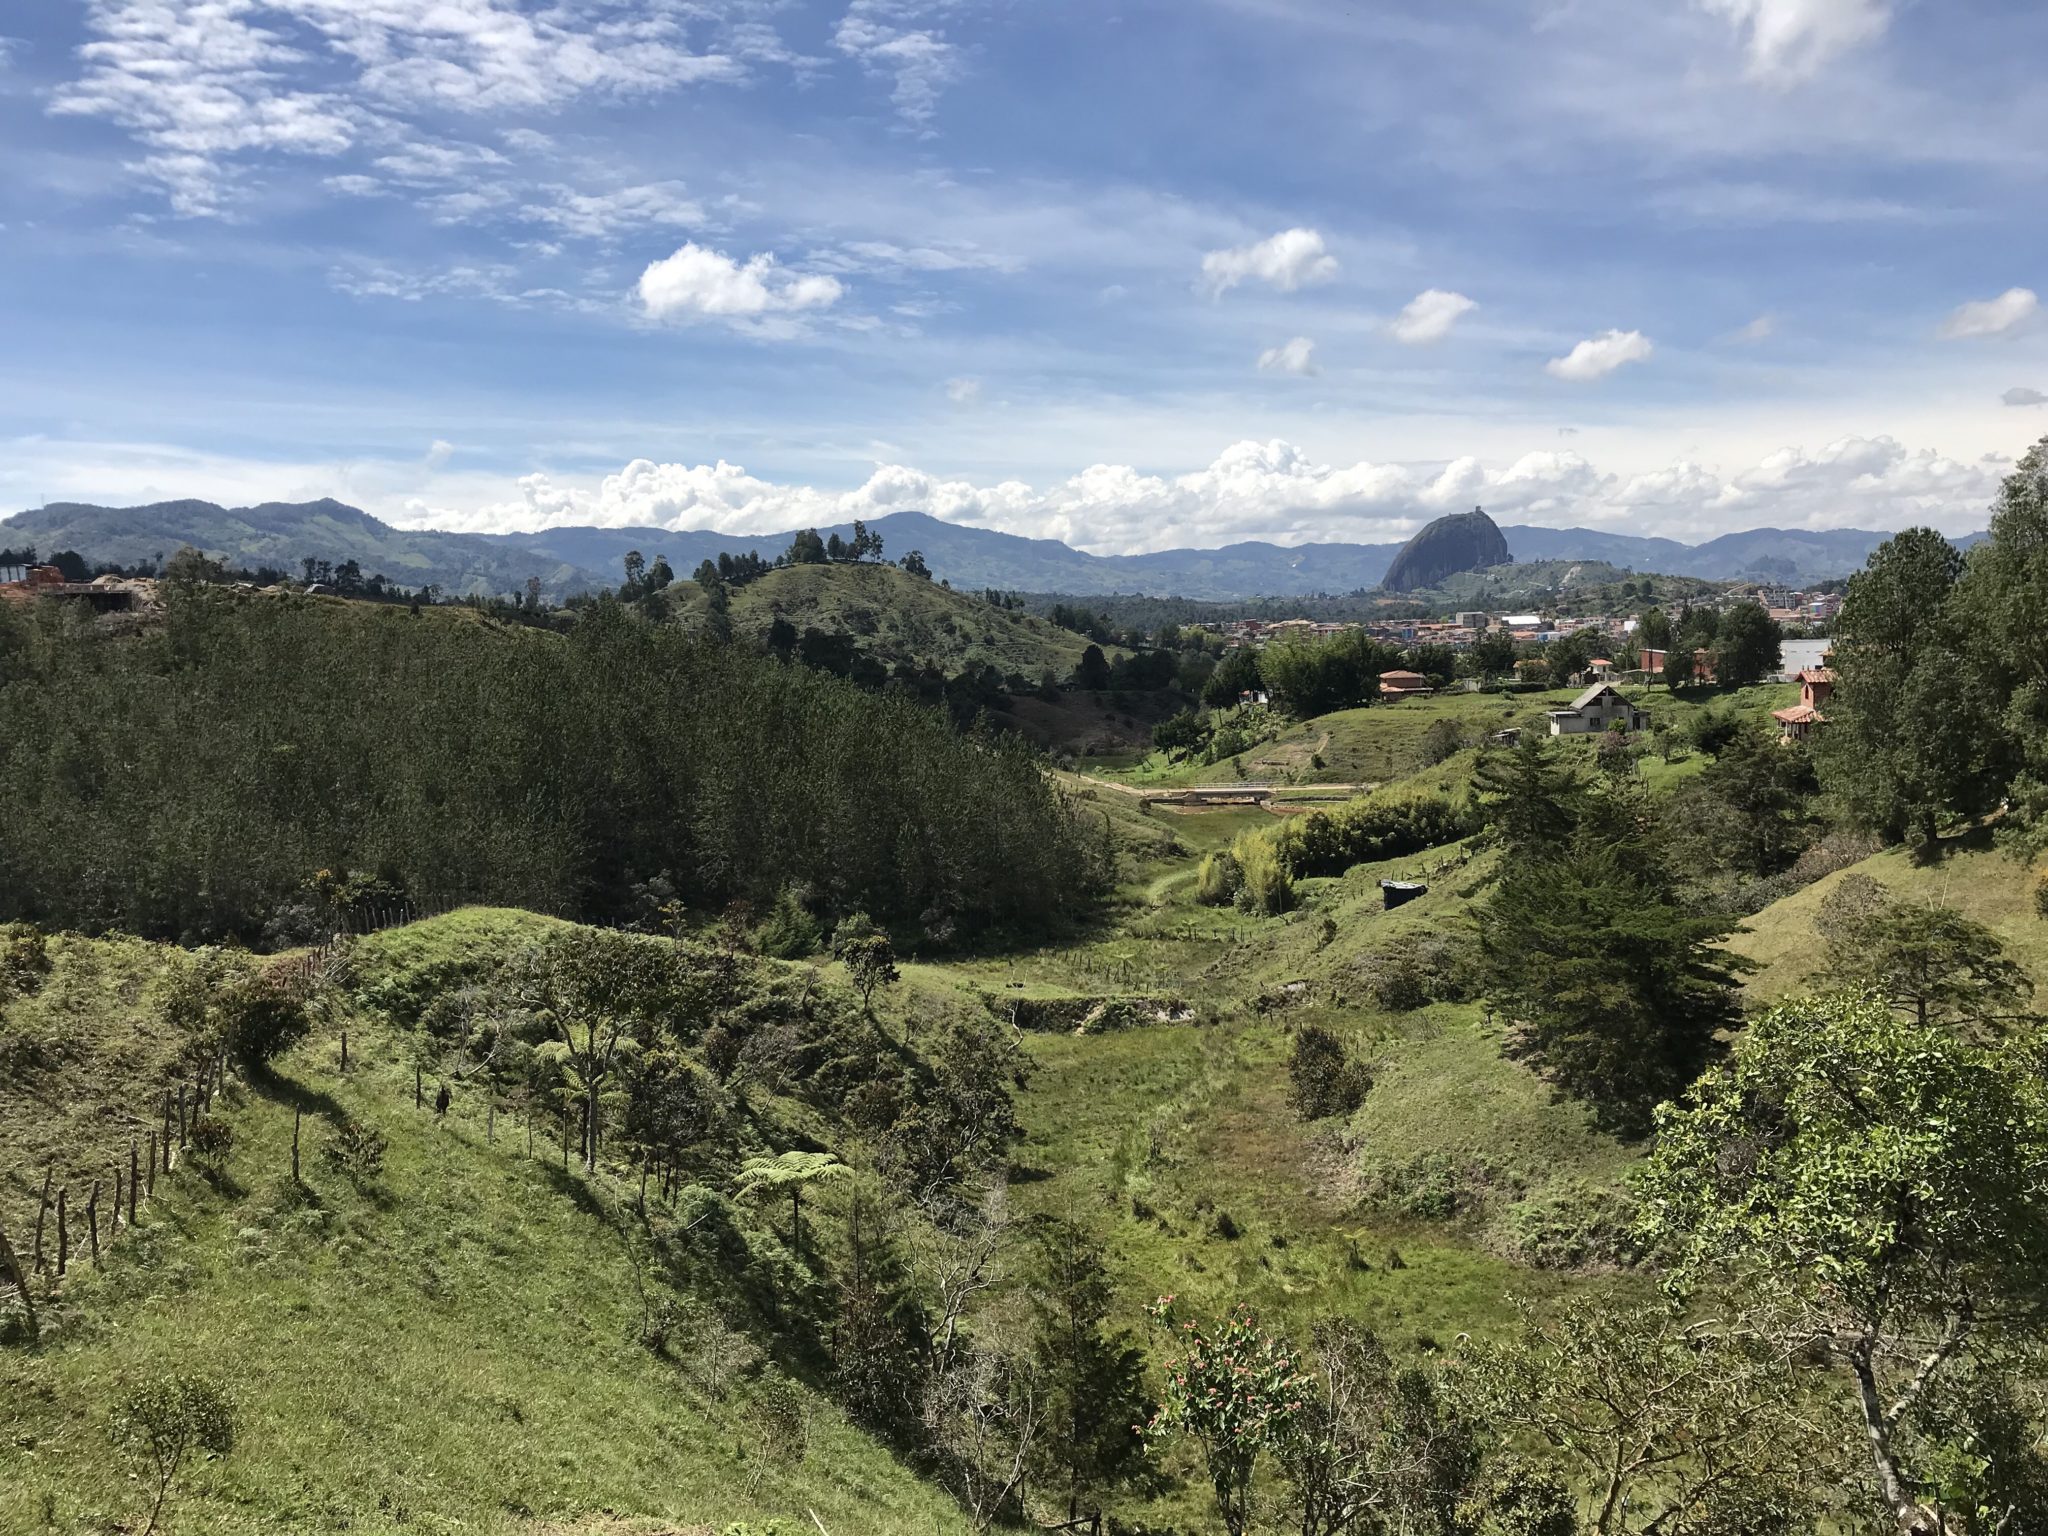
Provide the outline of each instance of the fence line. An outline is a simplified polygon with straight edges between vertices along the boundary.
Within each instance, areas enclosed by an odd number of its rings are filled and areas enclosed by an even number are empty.
[[[84,1253],[76,1252],[72,1224],[75,1207],[68,1183],[57,1184],[54,1161],[46,1165],[26,1261],[0,1224],[0,1316],[6,1315],[9,1294],[25,1319],[31,1340],[39,1336],[38,1287],[44,1300],[56,1295],[74,1262],[82,1257],[97,1267],[118,1238],[139,1226],[142,1206],[153,1199],[159,1173],[168,1175],[191,1155],[193,1138],[227,1083],[232,1064],[223,1043],[185,1080],[163,1090],[156,1105],[158,1126],[141,1136],[132,1133],[124,1165],[119,1153],[105,1168],[112,1178],[92,1177],[85,1204]],[[269,961],[262,974],[306,995],[339,978],[348,940],[454,911],[456,902],[425,908],[407,901],[377,905],[346,917],[343,930],[323,944]],[[56,1220],[54,1258],[45,1244],[51,1214]],[[100,1198],[111,1182],[112,1206],[104,1209]]]

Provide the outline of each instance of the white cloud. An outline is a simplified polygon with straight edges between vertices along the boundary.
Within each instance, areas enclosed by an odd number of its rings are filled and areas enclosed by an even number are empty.
[[[50,100],[52,114],[102,117],[126,129],[148,151],[133,167],[162,186],[176,212],[188,216],[221,215],[232,195],[222,161],[254,150],[333,157],[354,145],[367,115],[341,97],[321,90],[291,88],[283,82],[307,57],[275,32],[250,22],[246,3],[176,5],[157,0],[92,0],[85,15],[95,38],[78,50],[84,65],[80,78],[58,89]]]
[[[1809,78],[1838,54],[1881,37],[1889,25],[1891,8],[1887,0],[1699,0],[1705,9],[1728,20],[1746,39],[1749,70],[1753,76],[1782,83]]]
[[[1263,281],[1282,291],[1291,291],[1335,277],[1338,270],[1337,260],[1327,252],[1323,237],[1315,230],[1297,227],[1283,231],[1256,243],[1207,253],[1202,260],[1202,289],[1214,297],[1251,278]]]
[[[1469,456],[1438,464],[1321,464],[1285,440],[1239,441],[1203,469],[1172,476],[1145,473],[1127,465],[1100,462],[1042,490],[1016,480],[983,485],[898,464],[880,464],[858,488],[842,491],[765,480],[730,462],[690,465],[637,460],[592,487],[535,474],[520,479],[517,499],[409,514],[405,522],[482,531],[522,530],[557,524],[650,525],[756,534],[905,510],[923,511],[952,522],[1065,541],[1099,553],[1127,553],[1265,538],[1281,543],[1398,541],[1430,518],[1480,502],[1502,522],[1642,528],[1646,513],[1678,521],[1688,537],[1750,526],[1894,528],[1930,522],[1956,530],[1981,526],[1997,481],[1991,469],[1904,447],[1889,437],[1848,437],[1812,452],[1788,447],[1733,475],[1692,460],[1625,477],[1605,471],[1574,451],[1535,451],[1503,464]]]
[[[827,275],[789,273],[779,268],[772,254],[757,254],[742,264],[717,251],[688,242],[670,256],[648,265],[637,284],[637,293],[648,316],[656,320],[709,318],[736,320],[829,307],[842,297],[845,289],[837,279]]]
[[[1626,364],[1647,360],[1654,351],[1653,343],[1639,331],[1611,329],[1598,336],[1579,341],[1566,356],[1549,360],[1545,371],[1557,379],[1575,382],[1585,382],[1599,379]]]
[[[159,184],[181,216],[219,216],[229,212],[250,163],[266,155],[339,156],[364,143],[393,142],[405,146],[384,157],[409,183],[462,173],[462,165],[432,163],[443,153],[407,119],[418,110],[473,112],[556,107],[580,95],[658,95],[696,82],[743,79],[745,68],[732,58],[689,51],[682,13],[664,10],[629,24],[565,4],[532,11],[505,0],[89,0],[80,76],[52,93],[52,113],[103,118],[126,130],[145,151],[131,168]],[[497,160],[495,153],[466,146],[457,151],[472,165]]]
[[[1743,343],[1757,343],[1768,339],[1774,335],[1776,330],[1776,320],[1773,315],[1766,313],[1758,316],[1732,334],[1731,340]]]
[[[590,240],[607,240],[622,232],[657,228],[700,227],[708,221],[701,205],[683,195],[683,183],[667,181],[624,187],[602,193],[581,193],[565,186],[547,186],[541,193],[545,200],[528,203],[520,212],[527,221],[549,225],[567,235]]]
[[[2004,405],[2012,407],[2024,407],[2048,404],[2048,394],[2038,389],[2025,386],[2016,386],[2005,391],[2000,398]]]
[[[1257,361],[1257,367],[1262,371],[1308,376],[1314,375],[1318,371],[1313,361],[1314,341],[1305,337],[1296,337],[1284,343],[1263,351]]]
[[[2039,307],[2038,296],[2030,289],[2015,287],[1992,299],[1964,303],[1951,313],[1940,329],[1940,335],[1947,339],[1971,339],[2000,335],[2013,330],[2031,318]]]
[[[437,438],[430,445],[423,462],[431,469],[439,469],[446,465],[455,452],[455,446],[446,440]]]
[[[946,86],[958,80],[964,71],[960,51],[938,32],[926,27],[904,24],[918,20],[928,7],[911,0],[854,0],[835,30],[834,46],[868,70],[893,80],[891,97],[898,114],[910,125],[923,128],[936,112],[939,96]]]
[[[945,388],[946,395],[951,402],[963,405],[977,403],[982,396],[983,384],[979,378],[969,377],[957,377],[947,381]]]
[[[372,165],[392,180],[410,186],[431,186],[455,180],[469,180],[484,168],[501,166],[506,163],[504,156],[488,147],[470,144],[417,141],[375,158]]]
[[[1447,336],[1462,316],[1478,307],[1474,301],[1459,293],[1432,288],[1418,295],[1408,303],[1388,326],[1389,333],[1397,340],[1408,345],[1422,345],[1435,342]]]
[[[370,197],[386,195],[387,190],[383,182],[374,177],[358,174],[327,176],[322,183],[327,189],[340,195],[354,197]]]

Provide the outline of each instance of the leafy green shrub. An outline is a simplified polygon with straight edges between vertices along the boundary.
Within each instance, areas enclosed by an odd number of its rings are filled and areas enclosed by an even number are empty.
[[[25,995],[37,991],[51,968],[46,939],[40,931],[27,925],[0,925],[0,1002],[10,995]]]
[[[821,946],[822,936],[818,923],[808,910],[797,887],[785,885],[759,934],[759,947],[763,954],[782,960],[799,960],[816,953]]]
[[[223,1044],[234,1058],[251,1066],[271,1061],[307,1035],[312,1024],[302,996],[282,977],[261,974],[240,979],[223,990],[219,1000],[219,1018]]]
[[[144,1463],[156,1486],[144,1536],[155,1530],[173,1481],[186,1459],[196,1453],[220,1459],[230,1453],[235,1443],[235,1410],[225,1390],[202,1375],[173,1373],[154,1378],[130,1394],[115,1410],[109,1429],[114,1443]]]
[[[350,1117],[330,1132],[323,1149],[323,1155],[330,1165],[356,1181],[373,1179],[382,1171],[386,1150],[386,1139],[378,1130]]]
[[[224,1169],[234,1143],[233,1127],[217,1116],[201,1115],[190,1127],[187,1155],[204,1171],[216,1176]]]
[[[1575,1268],[1589,1265],[1632,1263],[1641,1253],[1630,1232],[1636,1214],[1633,1204],[1621,1190],[1596,1187],[1575,1179],[1566,1185],[1541,1192],[1510,1206],[1505,1215],[1505,1233],[1511,1257],[1537,1268]]]
[[[1301,1120],[1310,1121],[1357,1110],[1372,1085],[1371,1073],[1361,1064],[1351,1061],[1341,1041],[1329,1031],[1315,1025],[1304,1025],[1295,1034],[1289,1061],[1289,1102]]]
[[[1206,854],[1199,865],[1197,876],[1197,900],[1205,905],[1222,906],[1233,903],[1242,884],[1242,871],[1235,857],[1226,850]]]
[[[1441,1221],[1474,1210],[1498,1189],[1515,1187],[1515,1179],[1481,1160],[1462,1160],[1447,1151],[1430,1151],[1402,1161],[1370,1160],[1361,1165],[1360,1173],[1368,1204],[1403,1215]]]
[[[786,1467],[798,1465],[805,1459],[809,1448],[809,1410],[801,1389],[779,1372],[772,1371],[763,1376],[741,1416],[750,1457],[760,1462]]]
[[[1469,800],[1461,802],[1438,790],[1403,786],[1364,796],[1341,808],[1293,817],[1262,837],[1270,841],[1288,874],[1295,878],[1340,875],[1355,864],[1393,858],[1452,842],[1472,834],[1479,826],[1478,810]]]
[[[1370,1001],[1383,1012],[1409,1012],[1435,1002],[1464,1000],[1470,996],[1476,968],[1469,944],[1457,936],[1437,931],[1414,931],[1397,941],[1362,954],[1356,968]]]

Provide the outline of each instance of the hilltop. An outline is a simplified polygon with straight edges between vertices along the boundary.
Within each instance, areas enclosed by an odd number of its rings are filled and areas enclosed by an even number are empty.
[[[1048,671],[1057,681],[1069,678],[1091,641],[1034,613],[995,606],[978,595],[957,591],[885,564],[866,562],[854,564],[813,564],[779,568],[730,591],[730,620],[734,636],[763,648],[778,618],[800,633],[808,629],[847,636],[855,650],[891,667],[903,665],[954,675],[970,668],[992,667],[1005,677],[1022,676],[1035,686]],[[701,627],[709,617],[706,596],[693,582],[678,582],[677,617],[688,626]]]
[[[1398,551],[1381,582],[1388,591],[1403,593],[1440,585],[1445,579],[1460,573],[1504,566],[1513,562],[1508,545],[1499,528],[1479,507],[1470,512],[1450,515],[1428,524]]]

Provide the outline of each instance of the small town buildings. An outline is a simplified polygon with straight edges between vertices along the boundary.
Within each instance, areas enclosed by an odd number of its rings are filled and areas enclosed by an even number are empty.
[[[1640,670],[1654,677],[1661,674],[1666,664],[1667,651],[1661,648],[1643,647],[1639,655]]]
[[[1586,688],[1567,709],[1547,711],[1551,735],[1578,734],[1610,730],[1639,731],[1647,726],[1647,715],[1624,697],[1611,683],[1599,682]]]
[[[1614,664],[1611,659],[1602,657],[1594,657],[1588,661],[1587,670],[1591,677],[1597,680],[1605,680],[1612,674]]]
[[[1425,696],[1434,691],[1429,679],[1421,674],[1410,671],[1396,670],[1379,674],[1379,696],[1388,699],[1413,696]]]
[[[1477,632],[1482,632],[1488,629],[1491,621],[1488,613],[1475,611],[1461,611],[1453,615],[1453,622],[1455,626]]]

